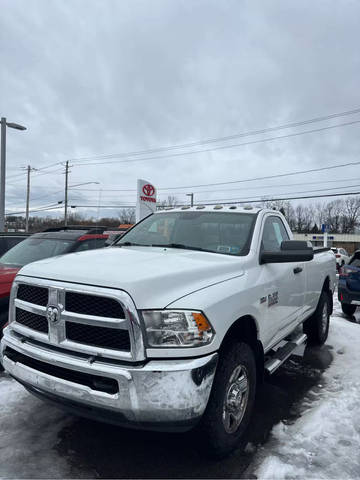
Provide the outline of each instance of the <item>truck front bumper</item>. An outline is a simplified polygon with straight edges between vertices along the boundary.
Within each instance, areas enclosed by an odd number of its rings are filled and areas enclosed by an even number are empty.
[[[194,359],[174,360],[152,360],[144,364],[135,366],[121,364],[110,359],[91,358],[54,348],[30,340],[13,331],[10,324],[4,331],[4,336],[1,342],[0,357],[7,372],[26,387],[29,391],[74,413],[99,420],[131,427],[171,431],[184,431],[194,426],[203,414],[209,398],[217,364],[217,353]]]

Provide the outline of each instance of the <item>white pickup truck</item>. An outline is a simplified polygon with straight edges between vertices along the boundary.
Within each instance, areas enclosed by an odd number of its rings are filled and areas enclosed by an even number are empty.
[[[180,431],[196,427],[208,452],[223,456],[245,441],[257,386],[266,374],[272,374],[305,340],[321,345],[327,339],[336,274],[334,254],[326,249],[315,251],[307,242],[294,241],[285,219],[279,212],[249,207],[225,206],[206,207],[198,206],[158,211],[137,224],[113,246],[102,250],[71,254],[30,264],[21,269],[14,282],[10,302],[9,320],[1,345],[1,359],[7,372],[33,393],[80,415],[131,427]]]

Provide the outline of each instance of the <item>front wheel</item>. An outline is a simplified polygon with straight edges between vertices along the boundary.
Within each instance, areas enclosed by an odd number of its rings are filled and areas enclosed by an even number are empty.
[[[330,302],[330,293],[326,291],[322,291],[319,300],[317,307],[313,315],[308,319],[304,323],[303,327],[304,331],[307,335],[309,343],[315,345],[323,345],[327,339],[328,335],[330,320],[331,303]]]
[[[341,305],[343,313],[348,316],[351,317],[353,316],[356,310],[356,305],[349,304],[343,303]]]
[[[208,405],[199,426],[203,442],[208,452],[217,457],[223,457],[239,446],[245,446],[247,429],[251,416],[254,404],[256,387],[256,365],[254,353],[250,346],[241,342],[234,342],[221,353]]]

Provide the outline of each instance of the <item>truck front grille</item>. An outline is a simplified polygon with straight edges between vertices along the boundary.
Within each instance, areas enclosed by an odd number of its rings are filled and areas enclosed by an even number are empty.
[[[95,375],[88,374],[73,370],[57,366],[31,358],[9,347],[7,347],[4,352],[4,356],[15,362],[20,363],[33,369],[49,375],[55,377],[75,383],[90,387],[92,390],[99,391],[111,394],[116,394],[119,390],[118,382],[114,379]]]
[[[16,322],[31,329],[41,333],[48,333],[48,322],[46,317],[31,312],[16,308],[16,313],[15,318]]]
[[[86,354],[90,356],[98,356],[103,358],[127,361],[139,361],[145,358],[140,322],[135,306],[130,296],[122,290],[41,279],[29,279],[19,275],[15,281],[13,292],[14,299],[10,306],[9,317],[12,328],[20,334],[42,342],[51,346],[57,346],[70,352]],[[27,327],[28,332],[22,327]]]
[[[130,351],[131,346],[129,332],[126,330],[117,329],[106,327],[90,326],[90,325],[66,321],[66,337],[67,339],[75,342],[94,346],[104,348],[126,351]]]
[[[111,298],[93,295],[85,294],[74,292],[66,292],[65,301],[65,307],[67,311],[74,313],[111,318],[124,319],[125,317],[124,311],[120,304],[116,300]]]
[[[24,301],[38,305],[42,306],[46,306],[48,302],[48,289],[46,288],[36,286],[27,284],[20,284],[18,288],[17,294],[17,298]]]

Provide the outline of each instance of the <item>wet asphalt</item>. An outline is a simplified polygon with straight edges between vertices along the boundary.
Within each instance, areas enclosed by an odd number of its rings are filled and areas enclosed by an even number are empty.
[[[301,415],[300,406],[301,402],[310,391],[321,387],[322,373],[332,362],[332,345],[325,345],[320,348],[306,348],[303,357],[292,356],[272,376],[267,378],[262,386],[258,391],[254,414],[249,429],[249,443],[245,451],[238,450],[225,459],[216,460],[204,454],[198,439],[191,431],[183,434],[156,433],[146,431],[130,430],[69,415],[65,426],[58,429],[55,424],[53,430],[57,435],[56,446],[49,446],[49,462],[54,456],[68,465],[69,478],[256,478],[251,474],[252,460],[257,450],[268,440],[272,427],[280,421],[287,423],[293,422]],[[44,477],[40,471],[35,477],[30,467],[27,475],[26,463],[34,464],[33,451],[24,448],[22,459],[25,467],[20,471],[25,473],[24,478],[37,478]],[[33,397],[25,397],[31,399],[29,415],[35,415],[39,407],[45,409],[53,408],[39,401],[34,402]],[[38,427],[30,422],[27,428],[34,428],[33,438],[39,434]],[[8,469],[5,478],[20,478],[17,471],[12,476]],[[7,375],[0,373],[0,381],[8,381]],[[61,471],[52,478],[62,478]],[[44,456],[48,450],[45,447],[40,454]],[[49,409],[49,420],[55,415]],[[47,472],[43,472],[46,478],[51,478]],[[14,449],[21,448],[21,445],[14,445]]]
[[[281,420],[290,424],[300,416],[299,403],[310,390],[319,386],[322,373],[332,362],[331,345],[326,345],[320,348],[307,348],[303,358],[293,356],[271,377],[267,379],[262,387],[258,392],[255,410],[249,430],[249,443],[244,452],[236,451],[226,459],[216,460],[204,456],[197,439],[193,433],[176,434],[158,433],[125,429],[84,419],[72,417],[70,424],[61,430],[58,435],[57,454],[66,458],[72,465],[71,478],[89,478],[89,473],[95,478],[245,478],[251,478],[251,464],[254,454],[268,439],[273,426]]]

